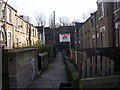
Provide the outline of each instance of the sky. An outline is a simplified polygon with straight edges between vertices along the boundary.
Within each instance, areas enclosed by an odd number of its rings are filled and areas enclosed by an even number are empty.
[[[52,12],[55,11],[56,18],[56,22],[59,17],[67,17],[71,20],[70,21],[76,20],[76,19],[80,21],[81,22],[85,21],[83,19],[83,13],[85,17],[89,17],[91,11],[92,12],[97,10],[97,7],[96,0],[8,0],[8,4],[13,7],[13,8],[17,10],[17,14],[19,15],[23,15],[28,16],[30,17],[32,22],[33,22],[34,25],[35,23],[35,19],[36,13],[42,13],[44,14],[46,18],[46,22],[48,22],[50,15],[54,13]]]

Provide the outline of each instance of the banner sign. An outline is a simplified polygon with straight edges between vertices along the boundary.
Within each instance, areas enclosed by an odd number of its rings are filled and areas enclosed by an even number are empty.
[[[60,42],[70,42],[70,34],[59,34]]]

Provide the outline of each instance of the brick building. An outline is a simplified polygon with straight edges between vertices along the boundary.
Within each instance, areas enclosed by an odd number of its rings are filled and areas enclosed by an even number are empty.
[[[71,36],[71,48],[74,48],[74,36],[75,30],[75,26],[61,26],[57,28],[56,27],[54,31],[54,28],[52,28],[46,27],[45,30],[45,37],[46,35],[45,39],[45,43],[48,44],[54,44],[54,32],[55,34],[55,45],[56,45],[58,49],[63,50],[61,49],[69,48],[70,44],[69,42],[60,42],[59,38],[59,34],[68,34],[68,32]]]
[[[11,49],[15,47],[21,47],[25,46],[32,45],[38,40],[38,33],[36,28],[30,23],[24,19],[24,16],[21,16],[17,15],[17,10],[16,10],[8,4],[6,4],[3,0],[1,3],[1,15],[0,26],[1,24],[0,33],[0,41],[2,42],[2,46],[4,46],[6,50],[7,49]]]

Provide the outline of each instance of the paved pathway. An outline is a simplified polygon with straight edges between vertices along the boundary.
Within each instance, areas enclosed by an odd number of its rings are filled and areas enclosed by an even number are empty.
[[[56,57],[56,60],[54,62],[50,63],[46,70],[34,81],[30,88],[59,88],[59,83],[62,82],[69,82],[68,75],[67,77],[67,72],[63,59],[62,54],[59,52]]]

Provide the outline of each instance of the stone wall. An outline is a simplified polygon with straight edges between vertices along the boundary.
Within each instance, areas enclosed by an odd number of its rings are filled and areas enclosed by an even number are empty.
[[[63,55],[65,62],[66,66],[69,76],[70,80],[72,83],[74,88],[78,88],[79,86],[79,76],[78,71],[76,67],[74,62],[69,58],[67,57],[65,52],[63,50]]]
[[[39,59],[38,63],[40,60],[40,64],[39,62],[40,65],[39,65],[42,72],[43,71],[44,71],[48,65],[48,53],[46,52],[42,53],[39,53]]]
[[[71,60],[66,60],[66,65],[69,76],[71,81],[72,81],[74,88],[78,88],[79,79],[79,75],[77,70],[73,63],[71,62],[69,61]]]
[[[27,48],[29,49],[18,49],[10,50],[6,51],[7,58],[8,64],[9,80],[9,84],[10,88],[24,88],[28,86],[29,84],[30,86],[30,84],[35,77],[35,76],[38,72],[38,66],[37,62],[38,62],[36,49],[32,48]],[[4,57],[6,57],[5,55]]]

